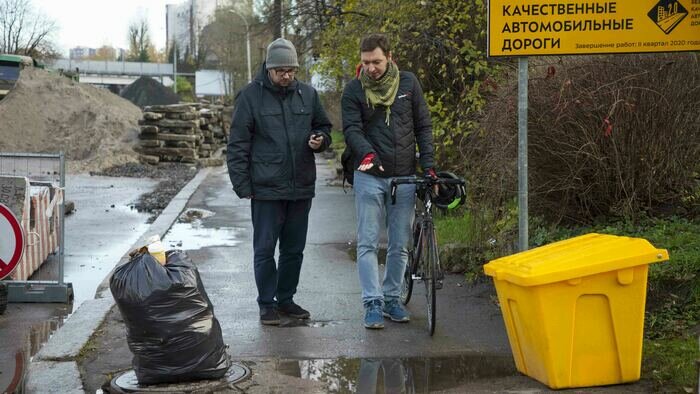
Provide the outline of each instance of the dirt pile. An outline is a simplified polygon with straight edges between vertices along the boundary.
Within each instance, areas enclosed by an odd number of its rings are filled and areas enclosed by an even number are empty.
[[[0,151],[42,153],[64,151],[68,160],[68,172],[98,171],[116,165],[137,161],[137,155],[133,150],[138,131],[138,120],[142,117],[141,110],[130,102],[106,90],[75,82],[67,78],[39,69],[24,69],[15,87],[0,103]]]
[[[121,94],[122,97],[130,101],[137,106],[142,107],[153,105],[163,105],[176,104],[180,101],[177,94],[154,79],[150,77],[142,76],[127,87]]]

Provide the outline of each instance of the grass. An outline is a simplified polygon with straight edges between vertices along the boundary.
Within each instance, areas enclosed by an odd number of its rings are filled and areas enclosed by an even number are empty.
[[[459,216],[445,215],[440,214],[436,211],[434,218],[438,239],[441,244],[454,243],[472,245],[477,242],[476,228],[472,225],[473,221],[472,216],[469,212],[464,212],[464,214]]]
[[[644,341],[644,358],[642,375],[653,382],[659,391],[670,392],[693,392],[694,383],[697,378],[696,360],[700,359],[700,352],[696,336],[690,338],[682,338]]]
[[[97,349],[97,342],[96,335],[102,331],[98,329],[89,339],[81,349],[76,357],[76,361],[80,362],[85,359],[89,355],[94,353]]]

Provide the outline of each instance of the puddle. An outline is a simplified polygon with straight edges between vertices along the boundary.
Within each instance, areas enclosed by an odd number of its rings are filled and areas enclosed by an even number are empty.
[[[78,308],[83,302],[94,298],[96,289],[104,278],[118,262],[121,257],[131,246],[135,242],[139,235],[148,229],[146,222],[148,215],[140,213],[126,205],[107,206],[91,211],[84,209],[78,212],[73,216],[66,218],[66,231],[64,263],[64,281],[73,284],[74,298],[74,308]],[[58,276],[58,254],[52,254],[47,259],[32,275],[31,280],[56,280]]]
[[[290,319],[283,319],[278,327],[299,327],[320,328],[333,326],[337,326],[342,323],[338,321],[318,321],[299,319]]]
[[[245,229],[230,227],[218,227],[212,228],[203,226],[201,219],[214,215],[213,212],[202,210],[188,210],[180,216],[177,223],[174,224],[165,236],[163,240],[166,245],[166,249],[170,249],[195,250],[207,247],[222,246],[235,246],[240,244],[239,238],[239,234],[243,233]]]
[[[475,354],[442,358],[404,358],[382,359],[324,359],[284,361],[279,364],[278,371],[286,375],[324,383],[329,393],[413,393],[449,390],[479,379],[516,375],[516,371],[512,357]]]
[[[7,340],[14,345],[3,349],[3,353],[0,359],[0,393],[25,392],[26,373],[32,358],[49,339],[52,333],[60,327],[72,310],[72,305],[68,304],[57,308],[53,312],[53,316],[35,323],[30,326],[16,328],[5,334]],[[15,309],[11,311],[16,315],[21,313]],[[26,316],[16,316],[23,320]]]
[[[197,220],[210,217],[215,215],[214,212],[202,209],[188,209],[178,217],[178,223],[191,223]]]

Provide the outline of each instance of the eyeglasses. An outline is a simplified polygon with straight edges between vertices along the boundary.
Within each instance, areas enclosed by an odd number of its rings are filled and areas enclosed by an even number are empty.
[[[277,76],[281,77],[285,75],[285,74],[289,76],[290,77],[294,77],[297,71],[297,69],[273,69]]]

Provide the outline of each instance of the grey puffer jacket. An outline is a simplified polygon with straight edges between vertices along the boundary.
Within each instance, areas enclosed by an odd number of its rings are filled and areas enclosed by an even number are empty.
[[[434,166],[434,159],[432,139],[432,126],[430,116],[420,84],[413,73],[401,70],[398,92],[393,104],[391,105],[390,124],[386,125],[386,108],[379,106],[373,109],[367,102],[361,83],[358,79],[351,80],[345,87],[342,98],[342,116],[344,136],[353,153],[353,162],[356,169],[361,161],[368,153],[376,153],[384,169],[382,173],[376,166],[367,173],[382,177],[406,176],[415,174],[416,164],[416,142],[420,153],[420,164],[424,171]]]
[[[316,171],[314,153],[324,151],[331,143],[330,131],[331,125],[322,106],[317,92],[313,87],[295,80],[289,87],[283,88],[271,83],[264,63],[256,78],[242,90],[236,100],[227,149],[227,162],[229,175],[235,192],[241,198],[251,197],[262,200],[296,200],[314,198]],[[318,150],[314,151],[307,145],[311,134],[323,134],[324,142]]]

